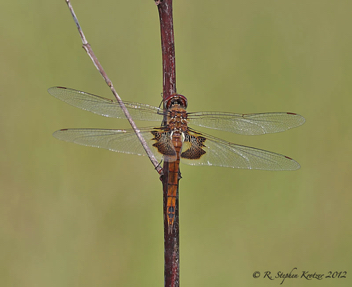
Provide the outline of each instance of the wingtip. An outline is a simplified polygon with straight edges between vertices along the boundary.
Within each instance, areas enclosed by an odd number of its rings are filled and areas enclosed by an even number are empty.
[[[66,128],[65,129],[61,129],[54,132],[53,132],[52,136],[58,139],[60,139],[60,137],[58,136],[61,132],[69,130]]]
[[[299,125],[297,126],[303,125],[306,121],[306,119],[301,115],[296,113],[290,112],[286,112],[286,114],[295,116],[299,118],[300,120]]]
[[[47,91],[51,94],[50,90],[51,91],[57,89],[68,89],[66,87],[58,86],[54,86],[47,89]]]
[[[292,165],[293,166],[286,170],[292,170],[292,171],[300,169],[301,167],[299,163],[293,159],[287,156],[284,157],[288,159],[291,161]]]

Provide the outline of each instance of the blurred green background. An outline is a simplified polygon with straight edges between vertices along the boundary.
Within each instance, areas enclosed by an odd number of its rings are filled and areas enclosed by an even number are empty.
[[[174,1],[174,12],[178,91],[189,98],[189,111],[223,111],[243,113],[286,111],[299,113],[307,119],[303,126],[283,133],[249,137],[214,131],[207,132],[233,142],[277,152],[295,158],[303,168],[294,172],[251,171],[211,167],[181,166],[180,199],[181,249],[181,286],[278,286],[281,280],[253,279],[253,271],[289,272],[297,266],[296,274],[305,271],[327,274],[331,271],[351,271],[352,176],[351,171],[352,139],[351,118],[352,72],[352,1],[204,1]],[[163,286],[163,243],[162,190],[158,176],[147,158],[115,153],[59,141],[51,136],[56,129],[74,127],[127,128],[127,121],[105,118],[77,109],[55,99],[46,92],[49,87],[59,85],[74,88],[112,98],[110,91],[82,48],[76,28],[64,0],[58,1],[2,1],[0,8],[1,169],[0,178],[0,286]],[[121,97],[126,100],[159,105],[162,91],[162,70],[158,13],[153,1],[86,1],[72,3],[89,41]],[[284,286],[351,286],[351,274],[347,272],[347,279],[327,279],[321,280],[285,279]]]

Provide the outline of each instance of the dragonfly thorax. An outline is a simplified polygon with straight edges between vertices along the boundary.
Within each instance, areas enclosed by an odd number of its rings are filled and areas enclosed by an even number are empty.
[[[178,106],[174,106],[169,110],[167,123],[167,127],[171,132],[176,133],[181,133],[179,134],[186,132],[188,129],[187,117],[187,113],[185,109]]]

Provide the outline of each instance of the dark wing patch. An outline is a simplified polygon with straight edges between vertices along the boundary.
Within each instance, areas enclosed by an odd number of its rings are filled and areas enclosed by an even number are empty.
[[[153,147],[156,147],[160,153],[166,156],[175,156],[176,154],[176,152],[172,144],[171,137],[169,136],[169,132],[160,132],[155,130],[151,131],[151,132],[154,137],[155,138],[151,139],[156,141],[153,145]]]
[[[207,152],[203,150],[203,147],[205,147],[204,143],[206,140],[206,138],[202,136],[197,136],[187,133],[185,137],[184,143],[183,143],[185,151],[181,153],[181,158],[189,159],[193,159],[195,160],[201,158],[201,156],[205,154]]]

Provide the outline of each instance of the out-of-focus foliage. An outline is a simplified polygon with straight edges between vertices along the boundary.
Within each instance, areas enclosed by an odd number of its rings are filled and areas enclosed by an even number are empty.
[[[318,273],[351,270],[352,262],[350,253],[352,208],[351,143],[352,70],[351,1],[191,1],[175,1],[174,8],[178,91],[188,97],[190,111],[213,110],[244,113],[278,111],[296,112],[306,117],[307,122],[302,127],[279,134],[249,137],[206,131],[229,141],[282,153],[297,160],[303,168],[294,172],[271,172],[183,166],[180,188],[181,248],[181,286],[270,286],[280,283],[251,277],[254,271],[289,272],[296,266],[298,275],[304,270]],[[50,135],[59,128],[77,127],[128,128],[126,121],[103,118],[74,108],[51,97],[46,91],[50,86],[61,85],[109,97],[109,90],[83,50],[73,21],[64,1],[4,1],[0,6],[0,90],[1,94],[0,117],[1,147],[0,164],[0,285],[33,287],[92,286],[163,286],[163,271],[162,190],[158,176],[147,158],[114,153],[58,141]],[[89,41],[123,99],[158,105],[161,99],[162,83],[159,26],[157,9],[153,1],[74,1],[73,5]],[[327,279],[321,280],[285,279],[286,286],[350,286],[349,279]]]

